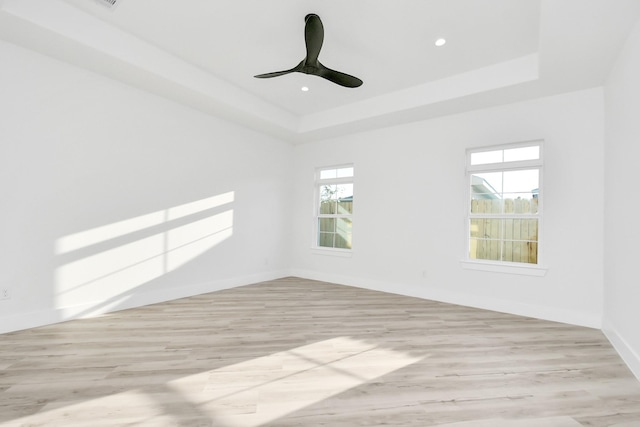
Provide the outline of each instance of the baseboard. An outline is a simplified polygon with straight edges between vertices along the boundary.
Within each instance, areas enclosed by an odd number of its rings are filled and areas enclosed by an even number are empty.
[[[295,269],[262,273],[218,280],[192,285],[130,295],[123,299],[107,303],[101,302],[0,317],[0,334],[42,326],[79,318],[93,317],[119,310],[138,307],[206,293],[275,279],[288,276],[293,276],[409,296],[483,309],[600,329],[602,325],[598,316],[565,310],[519,303],[492,298],[412,285],[383,282],[374,280]],[[636,353],[630,352],[632,360],[638,360]],[[613,341],[617,335],[612,333],[614,338],[608,337]]]
[[[289,275],[289,271],[273,271],[262,273],[223,279],[190,285],[154,291],[132,294],[125,297],[107,302],[97,302],[61,308],[55,308],[15,315],[4,316],[0,317],[0,334],[49,325],[74,319],[96,317],[111,312],[138,307],[236,287],[277,279]]]
[[[594,314],[527,304],[489,297],[481,297],[469,294],[407,284],[385,282],[368,279],[330,274],[312,271],[294,269],[290,271],[292,276],[363,288],[436,301],[494,311],[535,318],[597,329],[601,328],[601,317]]]
[[[603,332],[619,355],[627,365],[636,378],[640,381],[640,354],[638,354],[618,332],[611,322],[605,319],[603,323]]]

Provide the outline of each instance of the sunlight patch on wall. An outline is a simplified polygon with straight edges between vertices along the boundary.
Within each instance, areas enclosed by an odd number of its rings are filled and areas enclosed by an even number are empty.
[[[166,272],[172,271],[185,264],[225,240],[231,237],[233,233],[233,211],[229,210],[219,214],[176,228],[169,230],[166,234],[167,255],[166,259]]]
[[[229,238],[233,235],[233,210],[229,206],[234,200],[234,193],[231,192],[110,224],[64,237],[56,241],[56,253],[72,259],[55,270],[56,293],[56,307],[60,308],[100,301],[106,304],[123,299],[136,288],[183,266]]]
[[[154,226],[162,224],[168,220],[174,220],[231,203],[234,201],[234,192],[228,192],[226,193],[159,211],[116,222],[84,231],[68,235],[57,240],[55,246],[55,251],[58,255],[70,252],[103,242]]]

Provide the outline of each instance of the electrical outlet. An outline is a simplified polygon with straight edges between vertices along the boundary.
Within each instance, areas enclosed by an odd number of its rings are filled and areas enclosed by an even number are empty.
[[[1,289],[0,290],[0,300],[3,300],[10,299],[10,292],[8,288],[3,288]]]

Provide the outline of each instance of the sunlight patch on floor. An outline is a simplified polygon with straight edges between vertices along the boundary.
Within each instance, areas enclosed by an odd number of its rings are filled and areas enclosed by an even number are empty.
[[[235,364],[207,373],[202,393],[197,396],[191,396],[204,411],[217,414],[215,418],[229,427],[254,427],[273,421],[311,405],[318,404],[329,398],[424,359],[388,349],[380,348],[373,344],[346,337],[339,337]],[[190,385],[194,378],[187,378],[172,382],[171,386],[182,390],[186,394],[194,388]]]
[[[47,405],[37,414],[12,421],[16,425],[85,426],[104,417],[123,426],[174,426],[176,421],[192,418],[198,425],[224,427],[257,427],[277,420],[311,405],[322,405],[323,401],[424,359],[347,337],[338,337],[308,345],[243,361],[220,368],[135,389],[136,381],[127,379],[126,373],[120,372],[123,383],[131,382],[132,390],[93,399],[83,399],[79,394],[77,400]],[[121,386],[118,380],[108,378],[102,381]],[[137,370],[145,370],[145,361],[133,367]],[[150,367],[158,362],[148,361]],[[188,368],[188,360],[183,367]]]

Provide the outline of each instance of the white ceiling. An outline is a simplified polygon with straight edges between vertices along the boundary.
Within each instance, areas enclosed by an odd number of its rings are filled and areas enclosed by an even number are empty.
[[[305,0],[120,0],[112,10],[94,0],[0,0],[0,38],[103,74],[126,83],[293,142],[300,142],[532,98],[601,85],[631,28],[640,16],[640,0]],[[271,79],[255,79],[253,75],[291,68],[304,58],[304,16],[313,12],[321,17],[326,32],[320,59],[326,66],[360,77],[365,84],[355,89],[341,87],[318,77],[297,73]],[[446,46],[438,48],[433,44],[439,36],[447,39]],[[299,90],[308,85],[309,92]]]

